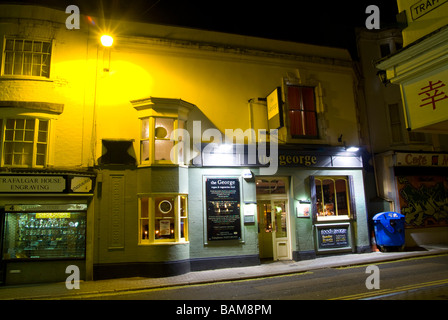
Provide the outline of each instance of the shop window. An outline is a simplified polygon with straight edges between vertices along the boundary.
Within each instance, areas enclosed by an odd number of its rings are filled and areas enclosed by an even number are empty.
[[[26,76],[44,77],[49,78],[50,71],[51,51],[51,42],[45,41],[28,40],[20,39],[5,39],[3,67],[3,75]]]
[[[12,213],[5,213],[5,227],[3,239],[3,260],[26,259],[49,259],[72,258],[85,258],[86,230],[86,212],[14,212]]]
[[[140,159],[142,164],[170,164],[172,163],[183,164],[182,155],[183,148],[174,148],[175,146],[183,143],[181,139],[173,135],[173,130],[178,129],[183,129],[185,124],[184,121],[172,118],[167,118],[150,117],[141,119]]]
[[[288,112],[289,116],[290,134],[292,138],[318,138],[317,116],[314,91],[314,87],[294,86],[290,85],[287,88]]]
[[[47,161],[48,145],[49,120],[33,119],[0,119],[0,124],[2,135],[1,151],[2,157],[1,161],[2,166],[23,167],[41,167],[45,166]]]
[[[314,196],[315,207],[317,211],[316,215],[318,220],[348,218],[352,217],[350,204],[352,200],[353,195],[350,194],[349,181],[349,177],[340,176],[342,177],[316,177],[314,177],[315,198]]]
[[[175,195],[159,195],[148,197],[142,197],[139,199],[140,203],[139,224],[139,244],[148,244],[168,242],[184,242],[188,241],[188,220],[187,195]]]

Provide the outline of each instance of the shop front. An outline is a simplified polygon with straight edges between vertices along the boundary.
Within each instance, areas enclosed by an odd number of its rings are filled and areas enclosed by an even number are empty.
[[[428,244],[448,244],[448,154],[427,152],[395,152],[391,151],[376,156],[378,172],[385,178],[379,181],[380,191],[389,198],[393,206],[393,210],[405,215],[405,240],[406,246],[411,247]]]
[[[80,279],[85,280],[89,278],[90,249],[88,245],[90,206],[94,185],[95,177],[93,173],[80,173],[62,173],[14,174],[1,174],[0,179],[1,241],[1,283],[8,285],[31,283],[64,281],[67,277],[66,268],[71,265],[78,266],[80,273]]]
[[[300,150],[298,146],[280,146],[278,152],[278,168],[273,175],[261,175],[260,164],[250,166],[245,161],[247,155],[234,156],[232,162],[227,161],[225,166],[214,161],[212,166],[207,159],[207,153],[202,153],[203,162],[196,161],[196,168],[191,169],[190,176],[193,180],[198,176],[197,186],[202,186],[202,195],[194,196],[190,195],[190,203],[205,203],[202,220],[194,221],[195,217],[191,214],[190,228],[196,226],[203,230],[203,240],[197,242],[191,236],[192,262],[197,253],[202,255],[201,262],[219,260],[212,255],[225,256],[227,262],[239,256],[232,256],[240,253],[239,262],[255,263],[257,255],[261,261],[278,260],[299,260],[312,259],[321,254],[332,254],[348,252],[370,252],[361,157],[355,153],[349,153],[338,147],[319,148],[314,150]],[[219,181],[229,181],[242,186],[241,198],[235,198],[236,193],[218,186]],[[212,234],[220,234],[219,245],[213,241]],[[216,194],[223,198],[210,200],[210,196]],[[223,159],[226,155],[211,155]],[[196,234],[195,230],[190,230],[190,234]],[[196,212],[192,206],[189,212]]]

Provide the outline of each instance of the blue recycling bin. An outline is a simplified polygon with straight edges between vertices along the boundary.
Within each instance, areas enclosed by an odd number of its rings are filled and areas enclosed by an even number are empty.
[[[404,226],[405,222],[405,216],[399,213],[395,212],[382,212],[377,214],[373,218],[375,237],[376,243],[381,251],[386,251],[391,248],[403,249],[405,242],[405,230]]]

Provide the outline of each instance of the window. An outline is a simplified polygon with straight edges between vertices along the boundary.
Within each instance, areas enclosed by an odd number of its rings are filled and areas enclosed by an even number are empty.
[[[317,119],[317,115],[315,102],[314,89],[313,87],[293,86],[287,86],[287,94],[289,111],[290,129],[291,138],[318,138]]]
[[[392,143],[399,143],[403,142],[402,127],[402,126],[399,109],[399,106],[396,102],[395,104],[391,104],[388,106],[389,112],[389,118],[390,122],[392,139]]]
[[[51,42],[19,39],[5,39],[3,75],[10,75],[33,76],[49,78],[51,54]]]
[[[349,177],[340,176],[320,177],[314,177],[315,191],[315,206],[317,210],[317,216],[318,220],[324,220],[319,218],[327,217],[330,218],[347,218],[351,216],[350,205],[350,200]]]
[[[163,118],[149,117],[141,119],[141,127],[140,158],[142,164],[149,163],[171,163],[176,162],[179,164],[183,164],[182,157],[183,148],[174,148],[177,144],[182,144],[181,138],[174,137],[172,140],[171,136],[174,129],[183,129],[185,124],[184,121],[171,118]],[[151,161],[151,153],[152,146],[151,141],[153,136],[154,142],[153,147],[154,153],[153,157],[154,161]]]
[[[156,195],[148,197],[141,197],[139,200],[140,204],[139,223],[139,244],[145,244],[171,242],[183,242],[188,241],[188,222],[187,195],[164,194],[162,195]]]
[[[48,147],[49,120],[33,119],[0,119],[1,135],[2,139],[1,148],[2,157],[1,162],[1,166],[32,167],[36,166],[41,167],[45,166],[47,161]]]
[[[7,260],[14,259],[39,259],[62,258],[85,258],[86,230],[86,212],[17,212],[5,213],[5,230],[3,238],[3,259]]]

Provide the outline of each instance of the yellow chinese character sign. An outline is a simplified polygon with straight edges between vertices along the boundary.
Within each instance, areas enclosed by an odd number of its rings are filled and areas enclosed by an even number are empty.
[[[436,108],[436,102],[440,101],[441,100],[447,99],[448,97],[440,88],[445,87],[445,84],[440,80],[434,83],[430,80],[428,85],[420,89],[423,91],[418,94],[423,96],[422,97],[422,102],[424,103],[419,106],[421,107],[425,107],[423,106],[431,105],[433,110],[437,109]]]
[[[431,132],[448,132],[448,70],[444,70],[439,72],[422,77],[415,81],[402,84],[402,89],[407,127],[413,130],[419,130]]]

